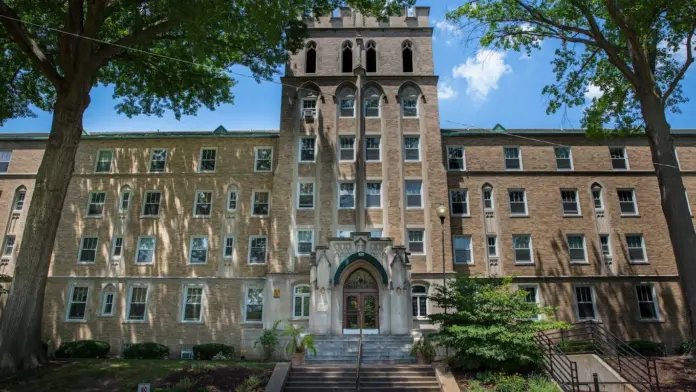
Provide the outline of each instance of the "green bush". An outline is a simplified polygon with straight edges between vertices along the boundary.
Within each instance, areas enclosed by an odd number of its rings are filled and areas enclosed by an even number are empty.
[[[533,375],[528,379],[529,385],[529,392],[560,392],[557,386],[547,378],[543,376],[539,375]]]
[[[216,355],[221,353],[224,357],[231,358],[234,354],[234,348],[228,345],[217,343],[208,343],[206,344],[194,345],[192,351],[193,349],[194,358],[201,360],[212,360]]]
[[[649,340],[633,340],[627,342],[627,345],[632,348],[640,354],[644,356],[665,356],[665,349],[663,345]]]
[[[590,352],[594,352],[595,350],[594,344],[588,340],[576,340],[572,341],[563,341],[556,346],[563,352],[567,354],[572,353]]]
[[[495,388],[496,392],[527,392],[527,380],[521,376],[516,374],[511,375],[500,375],[497,381],[497,384]]]
[[[152,342],[134,344],[123,350],[123,354],[122,355],[124,359],[166,359],[169,355],[169,348],[164,345]]]
[[[106,342],[94,340],[78,340],[80,341],[68,342],[63,342],[55,353],[56,357],[61,358],[105,358],[108,354],[110,350],[110,345]]]
[[[685,341],[681,343],[680,343],[678,347],[676,347],[676,353],[679,355],[686,355],[691,354],[696,344],[696,340],[692,339],[692,340]]]

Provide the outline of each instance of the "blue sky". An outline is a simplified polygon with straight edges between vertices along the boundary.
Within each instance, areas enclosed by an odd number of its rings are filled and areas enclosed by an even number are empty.
[[[498,122],[508,128],[578,128],[582,108],[575,108],[552,115],[546,115],[546,98],[540,93],[543,86],[553,82],[554,78],[550,62],[553,57],[553,42],[544,42],[540,51],[533,52],[531,58],[516,52],[481,51],[476,45],[465,43],[452,25],[444,21],[445,11],[462,4],[464,0],[419,0],[418,5],[431,6],[430,20],[434,29],[434,51],[435,71],[440,77],[440,116],[442,128],[459,128],[472,127],[491,128]],[[237,77],[238,82],[233,91],[236,97],[236,104],[219,106],[215,111],[200,110],[197,116],[184,116],[179,122],[169,113],[161,117],[138,116],[131,118],[115,113],[111,87],[99,87],[92,90],[91,103],[84,116],[84,128],[90,131],[212,130],[221,124],[228,129],[279,129],[280,85],[263,81],[260,85],[250,78]],[[37,112],[38,117],[8,120],[0,129],[0,133],[17,132],[46,132],[50,129],[51,113]],[[682,106],[682,114],[667,117],[673,128],[696,128],[696,112],[694,102]],[[696,103],[696,67],[692,66],[682,84],[687,96]],[[234,67],[235,72],[250,74],[244,67]]]

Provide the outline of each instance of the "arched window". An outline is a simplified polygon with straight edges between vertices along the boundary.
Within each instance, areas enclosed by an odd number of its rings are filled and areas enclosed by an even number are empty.
[[[412,43],[409,41],[405,41],[402,45],[402,56],[403,72],[413,72],[413,54]]]
[[[296,319],[309,317],[310,297],[311,290],[309,285],[299,285],[294,288],[293,295],[293,317]]]
[[[21,212],[23,209],[25,201],[26,193],[26,189],[23,185],[16,190],[14,201],[13,204],[13,208],[14,212]]]
[[[412,312],[414,318],[427,318],[427,304],[428,300],[427,295],[427,288],[423,285],[414,285],[411,290],[412,294]]]
[[[102,291],[102,298],[100,312],[100,316],[113,316],[115,311],[117,290],[113,284],[107,284]]]
[[[381,95],[380,91],[374,87],[370,87],[365,91],[364,108],[365,117],[372,118],[380,118]]]
[[[316,73],[316,64],[317,60],[316,49],[316,42],[310,41],[306,46],[305,52],[306,56],[305,73]]]
[[[366,51],[366,72],[377,72],[377,60],[376,45],[374,41],[367,42]]]
[[[591,188],[592,194],[593,202],[595,209],[599,211],[603,210],[603,205],[602,188],[600,184],[594,183]]]
[[[419,110],[418,99],[419,93],[414,87],[408,87],[401,92],[401,98],[402,116],[406,118],[417,118],[419,115]]]
[[[494,206],[493,189],[491,185],[487,184],[486,183],[483,187],[482,192],[483,197],[484,209],[487,211],[492,211],[494,210]]]
[[[131,188],[127,185],[121,188],[118,209],[120,213],[124,213],[128,212],[131,204],[132,194]]]
[[[339,116],[342,117],[346,117],[350,118],[355,117],[355,92],[352,88],[345,87],[340,91],[339,96],[339,105],[340,109]]]
[[[227,196],[227,204],[226,208],[228,212],[236,211],[238,207],[238,190],[237,186],[233,185],[230,185],[228,189]]]
[[[342,46],[342,72],[349,73],[353,71],[352,61],[353,61],[352,43],[349,41],[345,41]]]

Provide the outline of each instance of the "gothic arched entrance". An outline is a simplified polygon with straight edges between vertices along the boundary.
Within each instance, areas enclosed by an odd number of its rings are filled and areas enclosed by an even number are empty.
[[[349,275],[343,286],[343,333],[348,334],[362,333],[378,333],[379,329],[379,287],[377,282],[374,277],[363,268],[358,268]]]

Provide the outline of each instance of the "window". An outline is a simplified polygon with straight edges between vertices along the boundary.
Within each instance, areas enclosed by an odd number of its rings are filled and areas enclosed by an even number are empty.
[[[381,136],[367,136],[366,139],[366,161],[381,161]]]
[[[193,236],[190,241],[189,260],[189,264],[207,264],[208,248],[208,236]]]
[[[89,289],[88,287],[74,286],[73,285],[68,306],[67,319],[70,320],[85,320],[86,310],[88,298]]]
[[[365,92],[365,98],[364,105],[365,117],[370,118],[380,118],[380,102],[381,94],[375,87],[369,87]]]
[[[511,215],[527,216],[527,211],[526,194],[525,190],[509,190],[509,195],[510,209]]]
[[[265,264],[266,262],[267,242],[267,238],[264,236],[250,236],[249,241],[249,264]]]
[[[402,45],[402,66],[403,72],[413,72],[413,54],[412,43],[409,41],[405,41]]]
[[[138,242],[135,263],[138,264],[154,264],[154,256],[156,245],[156,241],[155,237],[146,236],[138,237]]]
[[[629,261],[632,263],[647,263],[647,259],[646,255],[644,239],[642,235],[635,234],[637,235],[626,235],[627,246],[629,255]]]
[[[2,253],[1,258],[4,259],[10,259],[12,258],[15,245],[16,237],[13,235],[6,235]]]
[[[383,233],[383,229],[379,228],[369,228],[368,230],[370,238],[374,238],[377,239],[382,238]]]
[[[416,254],[425,254],[424,241],[424,229],[408,229],[408,249],[411,253]]]
[[[488,256],[491,257],[497,257],[498,253],[497,248],[497,237],[495,236],[488,236],[487,239],[487,248]]]
[[[123,237],[121,236],[115,236],[112,241],[111,256],[112,260],[120,260],[122,255],[123,249]]]
[[[617,190],[620,207],[621,215],[638,215],[637,205],[635,199],[635,193],[633,189],[626,190]]]
[[[113,154],[113,150],[99,150],[97,153],[97,157],[95,165],[95,173],[110,173],[112,168]]]
[[[296,251],[298,255],[310,255],[312,252],[314,247],[313,244],[314,230],[297,230],[297,239],[296,243],[297,247]]]
[[[350,209],[355,208],[355,184],[351,182],[339,182],[339,209]]]
[[[149,172],[153,173],[164,172],[165,170],[168,152],[167,149],[151,149],[150,161]]]
[[[580,215],[580,208],[577,196],[577,191],[573,190],[561,190],[560,192],[561,196],[563,213],[565,215]]]
[[[404,149],[405,153],[404,153],[406,161],[420,161],[420,136],[404,136]]]
[[[14,211],[17,212],[22,211],[26,196],[26,191],[25,189],[21,189],[16,192],[16,195],[14,205]]]
[[[401,102],[402,116],[406,118],[417,118],[419,115],[418,104],[418,100],[419,92],[412,87],[407,87],[401,94]]]
[[[381,208],[381,181],[366,182],[366,208]]]
[[[234,247],[234,238],[232,237],[225,237],[224,239],[223,258],[230,259],[233,257]]]
[[[146,217],[154,217],[159,216],[161,195],[161,191],[146,191],[143,206],[143,210],[142,215]]]
[[[596,320],[594,297],[594,289],[590,286],[575,286],[575,295],[577,311],[577,314],[579,321],[590,320]]]
[[[311,117],[316,118],[317,116],[317,102],[316,98],[305,98],[303,99],[302,100],[302,113],[303,117],[307,117],[309,113],[310,115],[311,113]]]
[[[87,211],[87,217],[99,217],[103,216],[103,213],[106,195],[105,192],[91,192],[90,195]]]
[[[418,318],[427,318],[427,300],[428,302],[427,293],[427,288],[422,285],[414,285],[411,290],[412,300],[412,313],[413,317]]]
[[[309,318],[310,296],[311,291],[309,285],[299,285],[294,288],[293,295],[293,314],[295,319],[305,318]]]
[[[347,41],[342,44],[342,72],[349,73],[353,72],[353,68],[352,64],[353,58],[352,47],[352,43],[349,41]]]
[[[580,235],[568,235],[567,237],[569,256],[571,263],[586,263],[587,261],[585,247],[585,241],[584,236]]]
[[[339,157],[340,161],[355,161],[355,140],[356,140],[354,136],[339,136],[340,150],[340,155]]]
[[[316,139],[313,137],[300,137],[300,162],[315,162],[315,143]]]
[[[406,180],[405,183],[407,208],[422,208],[422,180]]]
[[[310,182],[300,181],[298,184],[298,209],[314,209],[314,182]]]
[[[316,73],[316,58],[317,60],[316,51],[316,43],[311,41],[306,44],[305,50],[305,73]]]
[[[472,252],[471,245],[471,236],[453,236],[454,258],[455,264],[473,264]]]
[[[252,206],[253,204],[252,216],[268,216],[269,214],[270,193],[267,191],[253,191]]]
[[[337,232],[337,237],[340,238],[350,238],[351,234],[353,230],[351,229],[338,229]]]
[[[457,171],[461,171],[465,170],[465,165],[464,146],[447,146],[448,170]]]
[[[263,288],[248,288],[246,293],[245,304],[245,322],[261,322],[263,315]]]
[[[603,259],[607,263],[611,261],[612,257],[610,238],[609,234],[600,234],[599,239],[600,239],[600,243]]]
[[[484,209],[488,211],[492,211],[494,209],[493,192],[492,188],[488,187],[484,187],[482,193],[483,195]]]
[[[185,286],[184,289],[185,292],[184,297],[182,320],[184,322],[200,322],[202,319],[203,295],[203,287],[195,286]]]
[[[413,7],[408,7],[407,10],[407,17],[415,17],[415,8]]]
[[[612,164],[612,168],[615,170],[628,170],[628,161],[625,147],[616,147],[614,148],[609,148],[609,151]]]
[[[465,216],[469,215],[468,204],[468,193],[467,189],[449,189],[450,201],[450,211],[453,216]]]
[[[127,313],[126,319],[130,321],[142,321],[146,320],[146,311],[148,296],[148,287],[144,286],[132,286],[129,293]]]
[[[131,192],[132,191],[128,190],[126,191],[122,191],[120,196],[119,205],[119,212],[123,213],[128,211],[129,209],[131,198]]]
[[[194,204],[194,216],[201,217],[201,216],[206,217],[211,215],[212,209],[212,191],[197,191]]]
[[[271,172],[272,164],[272,158],[273,152],[271,148],[256,148],[255,153],[255,172]]]
[[[96,259],[97,251],[98,237],[82,237],[79,252],[78,259],[78,263],[95,263]]]
[[[202,148],[200,154],[199,164],[198,169],[199,172],[214,172],[216,168],[216,156],[217,150],[214,148]]]
[[[593,187],[592,189],[592,193],[594,208],[599,211],[603,210],[603,204],[602,191],[600,187]]]
[[[376,45],[374,41],[369,41],[366,46],[366,72],[373,73],[377,71],[377,62]]]
[[[520,155],[520,149],[517,147],[504,147],[504,155],[505,159],[504,161],[506,170],[521,170],[522,167]]]
[[[532,243],[531,236],[527,235],[514,235],[513,238],[513,244],[515,260],[515,263],[523,264],[524,263],[533,263],[532,248]]]
[[[570,147],[556,147],[555,150],[556,162],[557,166],[557,170],[573,170],[573,165],[571,152]]]
[[[656,299],[654,288],[652,285],[638,285],[635,287],[639,309],[640,320],[659,320],[658,305]]]
[[[238,195],[237,191],[230,191],[228,194],[228,200],[227,207],[228,211],[236,211],[237,207],[237,201]]]
[[[114,286],[110,286],[104,290],[102,297],[101,316],[112,316],[114,312],[115,300],[116,294]]]
[[[339,94],[340,99],[339,106],[339,117],[346,118],[355,118],[355,93],[352,89],[348,88],[343,88]]]
[[[12,152],[11,150],[0,150],[0,173],[7,173],[9,166],[11,160]]]
[[[331,18],[338,19],[336,18],[341,18],[341,10],[340,8],[336,8],[332,10]]]

